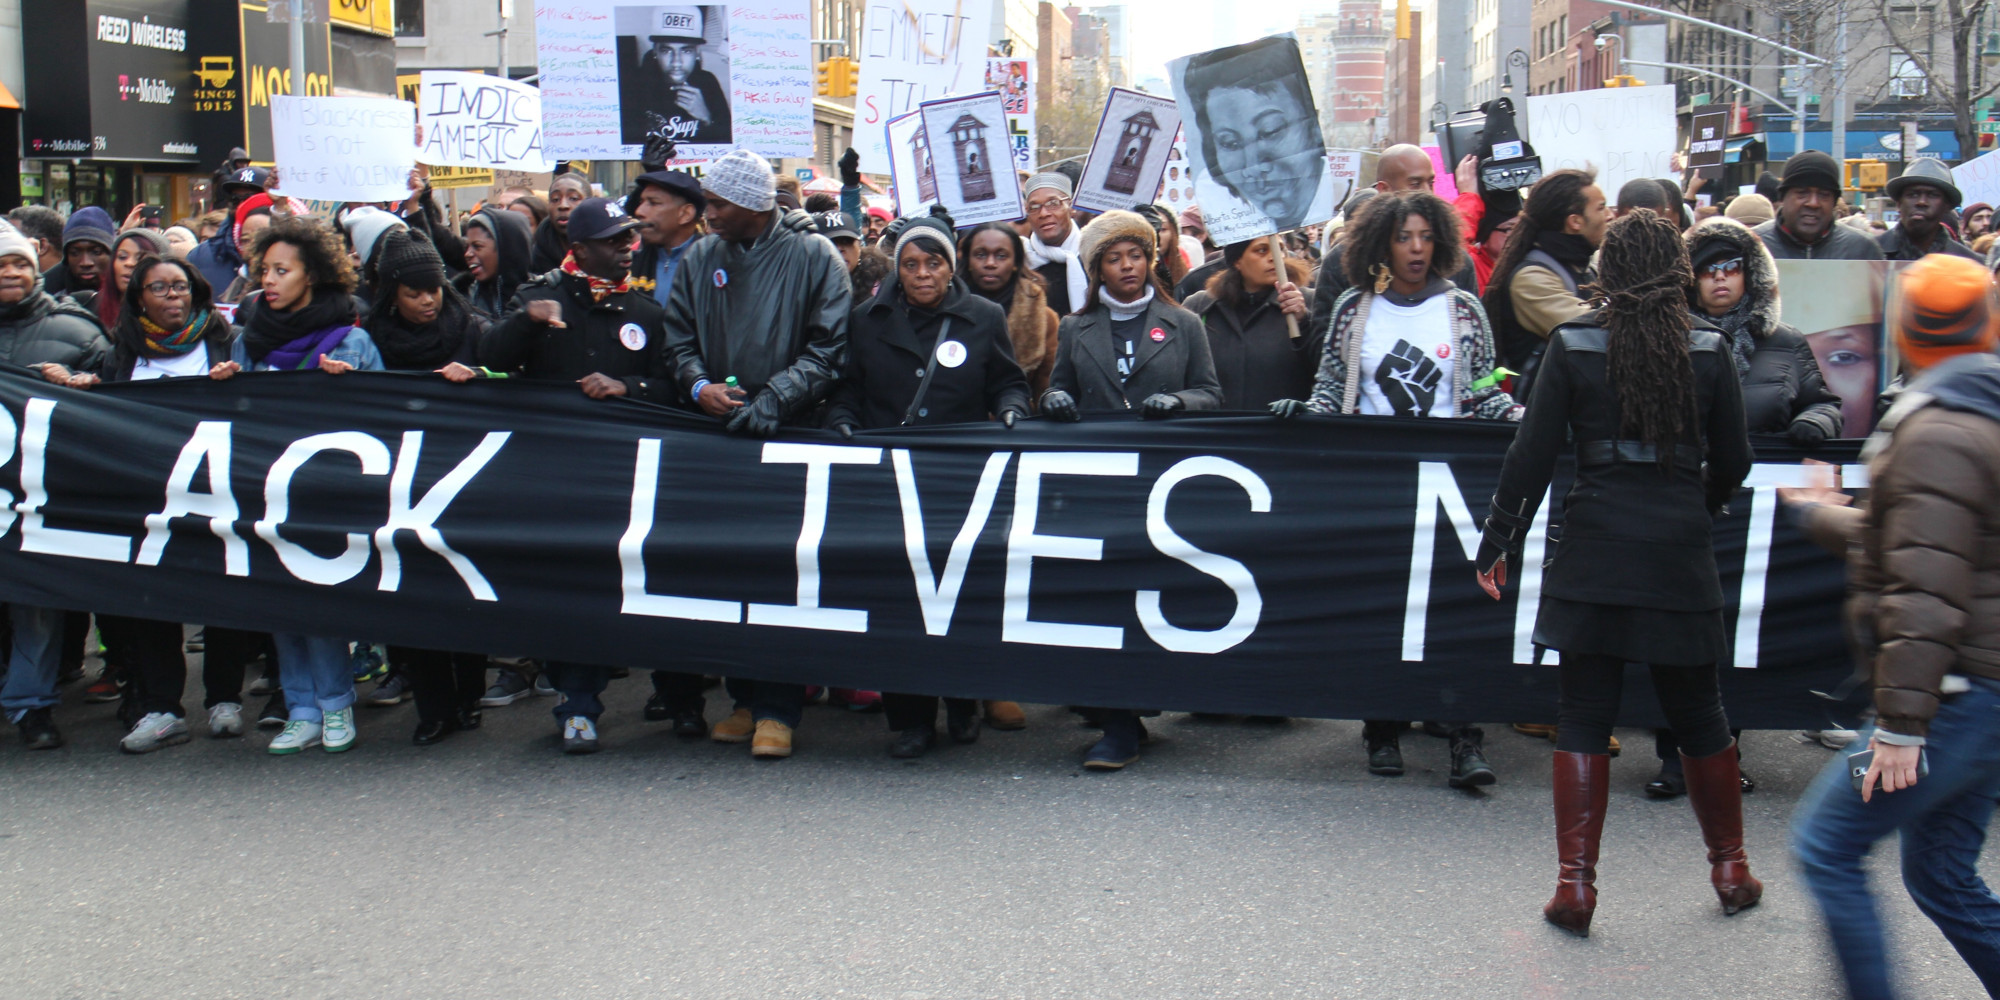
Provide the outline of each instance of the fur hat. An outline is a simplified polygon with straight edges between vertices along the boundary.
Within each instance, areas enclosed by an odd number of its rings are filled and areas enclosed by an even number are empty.
[[[1101,214],[1082,229],[1078,253],[1084,264],[1084,272],[1095,283],[1097,269],[1102,253],[1114,242],[1128,239],[1138,242],[1145,250],[1150,261],[1157,259],[1156,231],[1144,217],[1129,211],[1115,210]]]

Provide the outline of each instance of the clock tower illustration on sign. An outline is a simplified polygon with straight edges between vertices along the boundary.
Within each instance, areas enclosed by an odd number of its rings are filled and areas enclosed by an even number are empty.
[[[952,141],[962,200],[967,203],[991,200],[997,198],[985,134],[987,125],[969,113],[959,117],[949,129]]]
[[[928,143],[927,132],[920,123],[918,127],[909,139],[918,176],[918,198],[920,202],[931,202],[937,200],[937,185],[931,151]]]
[[[1133,196],[1138,185],[1140,171],[1148,153],[1153,136],[1159,131],[1160,126],[1149,110],[1142,110],[1125,118],[1119,145],[1119,156],[1109,167],[1104,184],[1105,188]]]

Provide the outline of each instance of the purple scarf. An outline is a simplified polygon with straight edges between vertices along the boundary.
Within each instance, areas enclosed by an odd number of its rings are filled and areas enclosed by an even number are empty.
[[[308,334],[274,349],[267,354],[263,361],[271,368],[278,370],[300,370],[316,366],[324,355],[338,348],[349,333],[355,328],[351,325],[341,325]]]

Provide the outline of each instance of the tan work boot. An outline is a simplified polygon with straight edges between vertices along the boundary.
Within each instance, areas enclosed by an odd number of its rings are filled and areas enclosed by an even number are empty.
[[[791,756],[793,743],[793,728],[774,719],[765,719],[757,722],[752,747],[753,756],[759,758],[784,758]]]
[[[712,727],[710,735],[714,741],[733,744],[740,744],[750,740],[755,726],[750,710],[738,708],[734,711],[731,716]]]
[[[1010,701],[984,701],[983,706],[986,725],[996,730],[1011,731],[1024,729],[1027,724],[1026,715],[1018,703]]]

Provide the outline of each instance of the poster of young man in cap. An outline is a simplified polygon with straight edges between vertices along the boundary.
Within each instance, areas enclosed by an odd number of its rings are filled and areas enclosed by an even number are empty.
[[[1287,33],[1184,57],[1169,63],[1169,71],[1180,112],[1198,201],[1215,242],[1220,246],[1330,220],[1338,204],[1309,83],[1295,35]]]
[[[723,5],[677,6],[616,6],[613,11],[616,34],[620,105],[621,142],[642,146],[649,137],[664,137],[684,146],[731,143],[732,123],[729,101],[729,49],[727,7]]]

